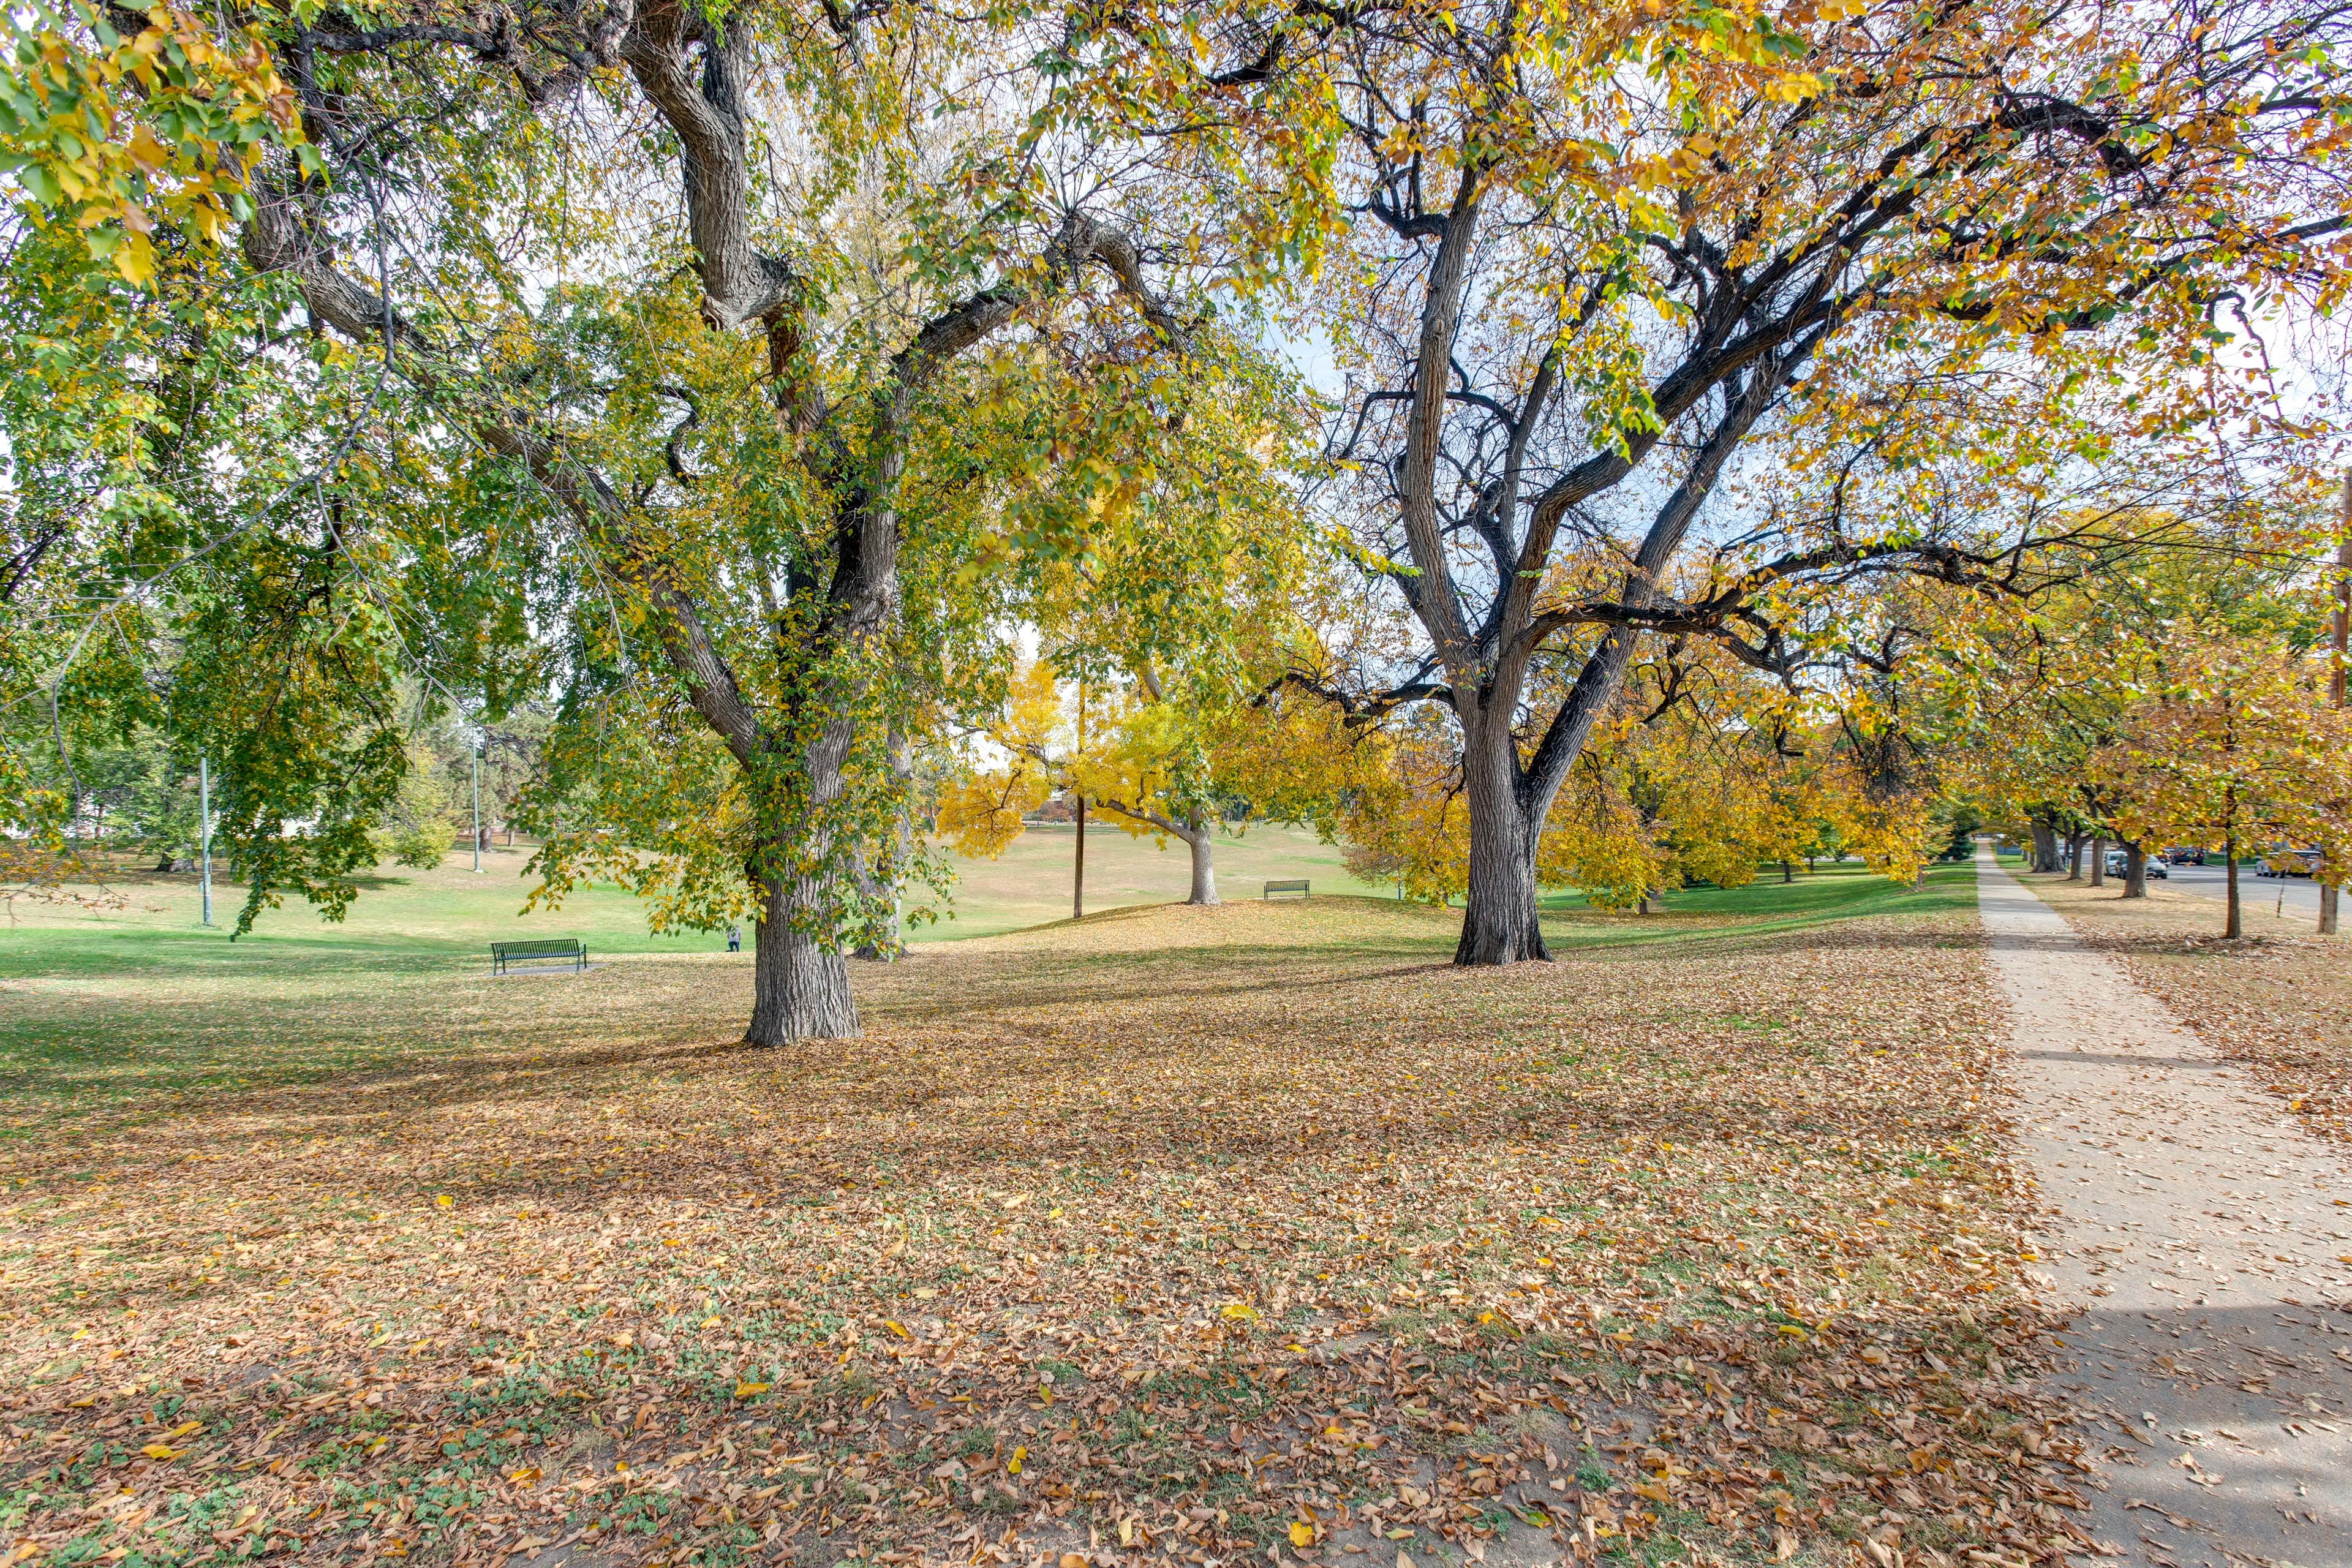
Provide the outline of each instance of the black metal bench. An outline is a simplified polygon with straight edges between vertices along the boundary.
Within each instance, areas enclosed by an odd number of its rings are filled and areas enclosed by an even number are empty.
[[[1269,900],[1278,893],[1294,893],[1302,898],[1310,897],[1308,879],[1277,879],[1266,881],[1264,885],[1263,900]]]
[[[584,971],[587,953],[583,943],[576,939],[540,939],[531,941],[495,942],[491,944],[494,974],[507,973],[514,961],[571,960],[576,971]]]

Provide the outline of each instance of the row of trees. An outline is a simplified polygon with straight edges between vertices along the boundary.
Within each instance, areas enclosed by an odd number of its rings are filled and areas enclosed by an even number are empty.
[[[2126,850],[2126,897],[2144,896],[2147,855],[2175,846],[2217,852],[2228,868],[2225,934],[2241,935],[2238,866],[2252,858],[2315,869],[2323,885],[2322,930],[2335,930],[2334,890],[2352,868],[2352,717],[2344,704],[2344,657],[2327,635],[2342,616],[2346,574],[2159,518],[2133,525],[2146,537],[2127,566],[2053,586],[2023,611],[1987,604],[1950,605],[1932,635],[1942,658],[1913,662],[1899,676],[1805,699],[1709,649],[1660,642],[1655,658],[1639,662],[1581,753],[1549,823],[1537,864],[1539,883],[1579,887],[1600,908],[1642,908],[1654,894],[1691,880],[1737,888],[1777,863],[1848,848],[1900,881],[1981,821],[2011,825],[2032,843],[2034,868],[2103,877],[2107,843]],[[1467,814],[1459,754],[1444,731],[1423,721],[1384,733],[1339,821],[1361,873],[1394,877],[1418,897],[1452,899],[1467,891]]]
[[[1738,889],[1772,868],[1790,879],[1797,863],[1854,855],[1895,880],[1908,883],[1950,842],[1950,817],[1935,767],[1917,750],[1894,716],[1858,700],[1840,710],[1764,679],[1707,644],[1661,642],[1656,658],[1638,660],[1566,780],[1541,838],[1534,874],[1539,886],[1575,887],[1597,908],[1645,910],[1656,895],[1692,882]],[[1444,731],[1424,718],[1385,733],[1374,749],[1377,773],[1347,800],[1337,819],[1360,874],[1391,876],[1413,897],[1451,901],[1470,894],[1471,819],[1459,754]]]
[[[1515,0],[998,5],[977,16],[910,0],[241,5],[146,12],[37,0],[10,13],[25,74],[0,103],[0,155],[15,172],[0,312],[22,330],[0,392],[8,482],[0,731],[23,845],[67,819],[36,758],[142,730],[220,760],[225,824],[259,909],[286,889],[339,910],[416,763],[408,690],[437,722],[551,716],[523,802],[546,898],[606,875],[639,889],[660,923],[756,922],[755,1042],[855,1030],[846,954],[882,948],[944,868],[919,827],[929,780],[958,773],[954,830],[985,834],[1057,769],[1122,820],[1196,842],[1227,772],[1334,821],[1392,786],[1434,807],[1419,839],[1455,846],[1466,964],[1545,957],[1535,889],[1559,874],[1626,899],[1791,847],[1801,821],[1829,819],[1898,870],[1926,834],[1922,695],[1993,672],[1980,611],[2027,606],[2143,555],[2150,507],[2208,543],[2312,511],[2324,427],[2284,414],[2247,324],[2324,319],[2346,284],[2344,13],[2318,0],[2150,7],[1639,5],[1531,9]],[[1118,742],[1055,752],[1029,725],[1024,646],[1088,689]],[[1330,374],[1303,381],[1281,343],[1314,342]]]
[[[2223,557],[2177,550],[2153,553],[2132,572],[2047,595],[2033,616],[2007,628],[1997,678],[1973,688],[1971,784],[2004,819],[2026,828],[2035,869],[2080,872],[2083,849],[2090,847],[2093,881],[2103,879],[2106,842],[2127,848],[2126,897],[2143,893],[2146,856],[2176,846],[2220,852],[2227,869],[2226,935],[2241,935],[2238,866],[2246,858],[2315,850],[2330,895],[2352,865],[2352,726],[2343,707],[2343,652],[2331,635],[2342,614],[2343,574],[2321,577],[2296,560],[2242,551]],[[2322,928],[2334,930],[2334,898],[2325,898]]]

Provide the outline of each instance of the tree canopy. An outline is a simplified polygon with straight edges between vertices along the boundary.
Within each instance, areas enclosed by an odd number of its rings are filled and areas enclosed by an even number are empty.
[[[999,5],[972,16],[898,0],[255,5],[140,13],[83,1],[16,9],[0,153],[15,184],[0,277],[14,340],[0,405],[7,477],[0,699],[15,871],[64,877],[85,752],[141,738],[218,763],[224,840],[250,886],[240,929],[285,892],[341,910],[393,824],[421,848],[433,820],[419,728],[530,722],[531,765],[505,814],[539,837],[540,898],[617,876],[667,924],[755,923],[755,1042],[854,1032],[847,954],[888,952],[944,879],[929,814],[986,804],[969,737],[1018,709],[1024,640],[1113,700],[1116,740],[1053,764],[1132,826],[1199,843],[1230,801],[1318,822],[1423,893],[1465,895],[1462,963],[1542,957],[1535,887],[1564,875],[1635,902],[1676,879],[1749,876],[1826,819],[1899,876],[1934,837],[1929,738],[2014,651],[1985,622],[2168,548],[2242,539],[2258,500],[2314,495],[2325,421],[2286,410],[2257,328],[2331,312],[2345,289],[2343,16],[2315,0],[2176,8],[1456,3]]]

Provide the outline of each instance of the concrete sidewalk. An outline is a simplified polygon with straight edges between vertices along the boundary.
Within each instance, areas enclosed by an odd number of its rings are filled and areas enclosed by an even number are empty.
[[[2106,1440],[2087,1524],[2127,1563],[2163,1568],[2222,1568],[2247,1563],[2352,1568],[2352,1163],[2293,1123],[2239,1068],[2208,1049],[2111,960],[2086,948],[2055,913],[1980,851],[1979,897],[1996,986],[2011,1011],[2011,1046],[2024,1141],[2054,1215],[2047,1238],[2053,1298],[2079,1310],[2057,1390],[2083,1411],[2089,1436]]]

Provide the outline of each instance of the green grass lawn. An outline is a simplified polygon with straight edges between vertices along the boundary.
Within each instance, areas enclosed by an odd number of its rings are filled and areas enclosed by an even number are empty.
[[[193,877],[129,875],[105,907],[26,904],[0,932],[0,1138],[110,1105],[322,1079],[354,1068],[514,1049],[519,1027],[581,1042],[705,1038],[747,1012],[751,952],[728,954],[719,935],[649,933],[638,900],[614,887],[590,889],[556,911],[520,915],[527,851],[498,849],[477,875],[461,854],[429,872],[385,867],[337,924],[299,902],[265,912],[249,935],[228,938],[242,889],[215,886],[215,929],[200,927]],[[1034,830],[996,863],[967,864],[960,918],[916,931],[919,953],[961,946],[939,938],[1024,931],[1076,956],[1087,985],[1124,993],[1150,967],[1212,970],[1252,959],[1248,938],[1193,943],[1171,951],[1132,939],[1144,901],[1167,902],[1163,874],[1181,891],[1185,863],[1125,834],[1089,834],[1090,916],[1076,927],[1066,918],[1069,828]],[[1849,863],[1783,885],[1772,877],[1738,889],[1682,889],[1648,917],[1586,909],[1571,897],[1545,910],[1545,931],[1554,952],[1764,939],[1820,923],[1891,914],[1945,915],[1973,900],[1969,868],[1937,868],[1917,889],[1903,889]],[[1293,830],[1259,828],[1223,849],[1229,902],[1247,905],[1265,877],[1308,876],[1318,891],[1310,905],[1277,918],[1287,949],[1405,963],[1443,963],[1458,934],[1459,912],[1350,893],[1336,852]],[[580,936],[603,968],[585,986],[524,1000],[520,990],[549,981],[487,978],[489,942],[547,935]]]
[[[0,925],[0,978],[12,973],[119,973],[143,969],[275,962],[439,968],[459,954],[486,960],[489,942],[576,936],[597,956],[723,952],[723,935],[709,932],[656,933],[648,929],[642,901],[612,883],[587,888],[553,910],[521,911],[532,880],[524,870],[531,850],[502,847],[487,852],[478,875],[462,850],[431,871],[386,864],[365,879],[346,921],[329,922],[297,898],[262,914],[247,936],[228,942],[246,889],[216,880],[212,930],[202,926],[196,875],[122,870],[95,905],[21,903],[11,924]],[[1034,826],[994,861],[950,857],[956,875],[941,920],[911,926],[908,937],[918,943],[986,935],[1069,918],[1075,829],[1050,824]],[[1219,889],[1227,900],[1257,898],[1266,879],[1307,879],[1319,895],[1374,892],[1347,874],[1339,850],[1297,828],[1263,824],[1223,837],[1218,848]],[[1087,833],[1087,911],[1183,900],[1189,888],[1189,858],[1183,848],[1096,826]]]
[[[1824,863],[1784,884],[1776,869],[1737,889],[1708,886],[1677,889],[1654,900],[1649,916],[1593,909],[1574,890],[1549,891],[1540,900],[1546,940],[1556,950],[1564,946],[1685,940],[1710,935],[1749,937],[1797,930],[1822,922],[1891,914],[1945,914],[1973,908],[1976,898],[1974,870],[1968,865],[1932,866],[1916,889],[1898,885],[1854,862]]]
[[[1070,917],[1076,829],[1068,824],[1034,824],[994,861],[954,858],[953,918],[909,931],[913,942],[952,940],[1037,925]],[[1319,843],[1309,830],[1264,823],[1222,835],[1214,855],[1219,896],[1228,901],[1260,898],[1268,879],[1308,879],[1317,894],[1377,894],[1386,889],[1360,882],[1347,872],[1339,847]],[[1189,893],[1190,862],[1186,847],[1171,840],[1166,847],[1097,823],[1088,829],[1086,892],[1087,912],[1184,900]]]
[[[212,929],[202,926],[195,874],[123,871],[95,903],[21,902],[0,931],[0,977],[313,972],[321,968],[442,973],[455,962],[485,963],[492,941],[577,936],[595,959],[652,954],[724,954],[723,935],[698,931],[659,933],[648,929],[642,902],[622,888],[603,883],[576,893],[559,909],[526,911],[528,847],[490,849],[478,874],[462,851],[430,871],[387,865],[365,879],[346,919],[331,922],[297,899],[262,913],[250,933],[230,938],[245,889],[216,880]],[[1555,942],[1643,941],[1685,931],[1692,922],[1772,921],[1775,930],[1812,920],[1911,910],[1974,896],[1967,868],[1939,868],[1918,890],[1899,888],[1853,862],[1823,865],[1785,885],[1774,872],[1741,889],[1685,888],[1661,897],[1646,918],[1591,909],[1574,890],[1549,891],[1542,900],[1547,929]],[[909,928],[915,944],[972,938],[1068,921],[1075,830],[1068,825],[1036,825],[993,861],[951,858],[957,877],[943,918]],[[1339,850],[1298,828],[1264,824],[1223,838],[1218,850],[1218,888],[1226,901],[1257,899],[1268,879],[1307,879],[1318,898],[1391,896],[1349,875]],[[1087,833],[1087,914],[1181,900],[1190,879],[1184,849],[1097,827]]]
[[[651,932],[640,900],[610,883],[581,890],[557,910],[526,912],[528,847],[487,851],[479,874],[462,851],[429,871],[387,864],[366,879],[343,921],[329,921],[299,899],[263,912],[250,933],[230,939],[245,889],[215,881],[213,928],[203,927],[195,874],[121,870],[96,903],[20,902],[0,936],[0,1126],[26,1127],[107,1102],[314,1079],[361,1065],[499,1047],[516,1024],[509,998],[482,987],[492,941],[562,936],[582,939],[594,962],[641,976],[666,960],[665,985],[684,972],[729,996],[748,986],[751,952],[729,955],[721,932]],[[912,942],[926,946],[1068,920],[1073,827],[1041,824],[993,861],[956,860],[954,918],[910,928]],[[1319,896],[1358,892],[1337,851],[1298,829],[1260,824],[1220,845],[1221,889],[1229,900],[1255,899],[1265,879],[1307,878]],[[1185,851],[1097,826],[1087,834],[1089,916],[1184,898],[1191,875]],[[635,1028],[664,1029],[694,1013],[585,1003],[575,1010],[567,997],[555,1017],[578,1038],[623,1037]]]

